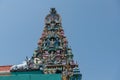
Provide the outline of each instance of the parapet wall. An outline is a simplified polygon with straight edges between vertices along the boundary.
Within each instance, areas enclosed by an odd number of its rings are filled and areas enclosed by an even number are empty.
[[[7,65],[5,66],[0,66],[0,76],[6,76],[10,75],[10,69],[12,65]]]
[[[0,72],[3,71],[10,71],[10,69],[12,65],[7,65],[5,66],[0,66]]]
[[[23,75],[18,75],[4,76],[0,76],[0,80],[61,80],[61,75],[59,74],[21,74]]]

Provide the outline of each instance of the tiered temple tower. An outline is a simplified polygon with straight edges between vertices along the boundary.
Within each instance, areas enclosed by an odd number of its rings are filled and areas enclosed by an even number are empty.
[[[55,9],[56,8],[51,8],[50,12],[45,18],[45,24],[44,31],[43,29],[42,35],[38,42],[38,46],[34,52],[32,57],[29,59],[30,58],[26,58],[26,64],[28,64],[22,67],[23,68],[16,66],[12,66],[11,71],[11,72],[18,71],[25,71],[36,70],[40,70],[41,72],[41,74],[61,74],[62,76],[61,80],[81,80],[81,75],[78,66],[78,64],[74,62],[73,57],[72,49],[69,47],[68,46],[68,42],[66,36],[64,35],[64,31],[62,27],[61,18],[61,17],[57,12]]]

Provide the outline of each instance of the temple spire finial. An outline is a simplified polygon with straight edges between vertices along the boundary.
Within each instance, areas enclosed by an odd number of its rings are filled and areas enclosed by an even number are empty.
[[[56,8],[51,8],[50,14],[51,13],[52,14],[56,14],[58,12],[54,9]]]

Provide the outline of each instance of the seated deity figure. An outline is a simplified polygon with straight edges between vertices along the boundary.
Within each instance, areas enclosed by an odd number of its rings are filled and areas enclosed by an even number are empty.
[[[66,60],[62,60],[62,64],[65,65],[66,65]]]
[[[43,55],[43,59],[46,60],[48,59],[49,55],[48,51],[44,51]]]
[[[60,55],[57,55],[55,59],[56,60],[56,64],[61,64],[61,59]]]
[[[70,65],[75,65],[74,61],[72,59],[70,62]]]
[[[58,30],[58,26],[60,26],[56,24],[55,26],[55,30]]]
[[[57,54],[61,54],[61,50],[57,50],[56,52]]]
[[[47,33],[45,32],[42,33],[42,38],[46,38],[45,37]]]
[[[42,40],[41,39],[38,41],[38,45],[41,45],[42,44]]]

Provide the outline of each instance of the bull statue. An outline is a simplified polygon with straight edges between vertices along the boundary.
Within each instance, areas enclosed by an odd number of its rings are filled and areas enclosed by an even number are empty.
[[[26,57],[25,62],[24,60],[22,64],[14,65],[10,68],[10,71],[21,71],[28,70],[29,69],[28,64],[28,63],[30,60],[30,58]]]
[[[14,65],[12,66],[10,70],[13,71],[17,71],[28,70],[28,66],[26,61],[22,61],[24,62],[22,64]]]

